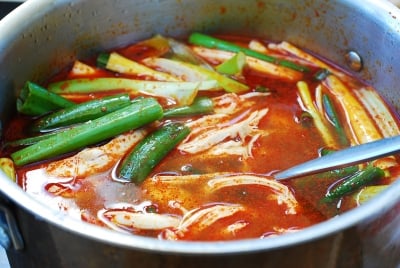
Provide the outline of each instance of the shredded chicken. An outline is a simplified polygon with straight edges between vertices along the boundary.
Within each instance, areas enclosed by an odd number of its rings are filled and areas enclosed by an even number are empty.
[[[258,97],[265,97],[270,95],[270,93],[256,92],[252,92],[241,95],[238,95],[234,93],[230,93],[226,94],[213,98],[214,108],[214,113],[218,114],[222,114],[229,115],[234,113],[242,109],[250,108],[254,104],[251,100],[251,98]]]
[[[163,214],[151,213],[134,212],[125,210],[109,210],[103,209],[98,212],[98,218],[105,224],[112,229],[119,231],[126,232],[129,230],[139,229],[144,230],[160,230],[166,228],[178,227],[181,221],[180,217]]]
[[[196,224],[199,231],[211,225],[215,222],[222,218],[230,216],[239,211],[243,211],[244,209],[241,205],[223,204],[217,204],[210,207],[202,208],[197,208],[193,210],[188,212],[184,217],[178,227],[179,231],[185,231],[190,225]]]
[[[296,209],[298,205],[297,201],[291,192],[288,187],[274,180],[252,175],[236,175],[234,176],[229,176],[217,177],[208,181],[208,185],[212,191],[215,191],[225,187],[238,186],[236,185],[252,184],[261,185],[273,189],[275,193],[274,197],[279,205],[285,203],[287,207],[286,214],[297,214]]]
[[[186,214],[184,216],[178,227],[175,229],[170,230],[166,233],[165,233],[163,238],[169,240],[176,240],[184,236],[186,232],[191,228],[189,227],[195,226],[197,231],[202,231],[216,222],[221,219],[231,216],[240,211],[244,211],[244,207],[239,205],[229,204],[212,204],[214,205],[194,209]]]
[[[286,233],[294,233],[299,231],[301,229],[292,228],[288,229],[277,227],[273,227],[273,231],[266,233],[261,236],[261,238],[268,238],[272,237],[279,236]]]
[[[287,206],[286,213],[289,214],[297,214],[298,203],[294,196],[288,187],[275,180],[270,179],[266,177],[246,174],[238,175],[234,175],[226,173],[209,173],[211,174],[190,175],[176,176],[158,175],[153,178],[154,182],[160,181],[164,183],[179,185],[180,184],[189,184],[201,180],[205,180],[203,192],[208,193],[213,192],[224,188],[242,185],[258,185],[270,188],[275,193],[268,199],[275,199],[279,205],[285,204]]]
[[[250,224],[247,222],[241,220],[229,225],[221,232],[226,233],[230,234],[235,235],[235,233],[248,226]]]
[[[185,232],[187,232],[190,227],[196,225],[196,230],[200,231],[210,226],[218,220],[232,215],[239,211],[244,211],[243,207],[239,205],[225,204],[213,204],[213,205],[200,208],[196,208],[190,211],[185,212],[184,216],[180,217],[175,215],[151,213],[146,213],[132,205],[121,203],[123,204],[117,204],[109,208],[98,211],[97,215],[98,219],[111,229],[125,233],[129,233],[137,229],[144,230],[159,230],[167,228],[174,231],[168,235],[170,239],[174,236],[183,236]]]
[[[118,136],[106,144],[98,147],[88,148],[81,151],[75,155],[61,160],[52,162],[46,167],[46,171],[49,175],[59,177],[85,177],[91,174],[96,174],[104,171],[110,168],[114,164],[131,148],[145,136],[146,132],[145,130],[138,130],[130,132]]]
[[[251,152],[254,144],[254,137],[258,138],[261,135],[266,135],[268,132],[258,129],[258,125],[261,119],[267,114],[268,110],[267,108],[264,109],[255,111],[249,114],[245,114],[243,119],[236,123],[232,124],[231,117],[218,114],[215,114],[203,117],[187,124],[193,130],[188,136],[178,147],[179,150],[189,153],[195,153],[207,151],[218,145],[219,146],[210,151],[210,154],[220,154],[224,153],[233,155],[240,153],[245,159],[252,156]],[[220,121],[216,124],[211,122],[217,121],[216,118]],[[246,148],[243,150],[238,150],[238,147]]]

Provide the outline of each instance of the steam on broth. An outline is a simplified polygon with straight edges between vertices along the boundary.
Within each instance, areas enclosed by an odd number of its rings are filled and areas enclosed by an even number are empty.
[[[81,59],[51,79],[43,87],[28,81],[18,100],[18,113],[5,130],[2,141],[1,166],[26,192],[47,205],[79,219],[124,233],[156,237],[160,239],[209,241],[269,237],[297,231],[340,214],[367,201],[397,179],[399,171],[398,158],[393,156],[360,165],[284,182],[274,181],[273,173],[339,149],[399,134],[399,120],[373,88],[330,63],[287,42],[275,43],[243,37],[223,36],[219,39],[194,32],[185,42],[159,36],[101,54],[95,59]],[[37,89],[55,95],[52,100],[46,99],[38,108],[29,100]]]

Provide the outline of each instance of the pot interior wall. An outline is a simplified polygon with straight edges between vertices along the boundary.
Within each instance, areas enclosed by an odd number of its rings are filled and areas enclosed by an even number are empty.
[[[199,31],[256,36],[272,40],[287,40],[301,47],[306,47],[312,51],[322,55],[342,66],[346,66],[345,55],[348,50],[358,51],[363,60],[364,68],[358,75],[376,86],[397,109],[400,92],[394,89],[399,83],[400,76],[393,75],[400,65],[393,55],[400,41],[399,26],[395,18],[369,7],[369,0],[362,4],[352,1],[316,1],[312,0],[302,1],[298,0],[288,1],[271,0],[243,1],[228,0],[216,1],[110,1],[100,0],[95,3],[88,1],[61,1],[55,4],[51,1],[42,1],[40,8],[31,21],[15,21],[16,27],[6,34],[9,38],[2,41],[0,47],[3,52],[0,57],[2,64],[0,68],[1,77],[0,91],[5,98],[0,99],[0,111],[3,118],[14,104],[10,101],[24,82],[28,79],[40,82],[47,77],[76,58],[86,57],[97,51],[125,45],[158,33],[180,37],[184,36],[193,31]],[[26,12],[28,5],[21,8],[20,13]],[[10,92],[11,87],[15,92]]]

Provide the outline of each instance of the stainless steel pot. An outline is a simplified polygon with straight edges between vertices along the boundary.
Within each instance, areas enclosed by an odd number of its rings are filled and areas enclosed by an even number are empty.
[[[175,36],[183,36],[195,30],[209,32],[230,33],[262,37],[275,40],[286,40],[324,56],[353,72],[359,77],[373,84],[396,109],[400,112],[400,62],[397,55],[400,44],[400,12],[392,5],[382,0],[351,1],[303,0],[284,1],[278,0],[201,0],[114,0],[78,1],[56,0],[29,0],[14,11],[0,22],[0,119],[4,124],[15,111],[15,98],[18,90],[26,80],[42,81],[74,59],[88,57],[94,53],[149,37],[156,33]],[[0,190],[3,198],[0,210],[5,216],[11,238],[7,252],[11,264],[16,267],[100,267],[121,266],[166,267],[240,266],[279,267],[372,267],[376,264],[392,267],[399,265],[400,239],[399,229],[400,221],[400,180],[371,202],[338,217],[298,232],[264,240],[256,239],[227,242],[173,242],[135,236],[129,236],[71,219],[61,212],[52,210],[33,199],[0,173]],[[362,70],[354,70],[348,52],[356,52],[362,59]],[[379,248],[383,241],[385,248]]]

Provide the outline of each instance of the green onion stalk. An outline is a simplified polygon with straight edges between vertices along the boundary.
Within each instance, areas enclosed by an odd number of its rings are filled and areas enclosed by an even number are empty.
[[[85,123],[58,133],[34,144],[24,148],[11,154],[11,158],[17,166],[22,166],[31,163],[51,158],[89,146],[123,133],[130,130],[135,129],[155,121],[161,119],[163,115],[163,110],[159,103],[154,98],[143,98],[138,101],[133,102],[128,106],[94,120],[89,121]]]

